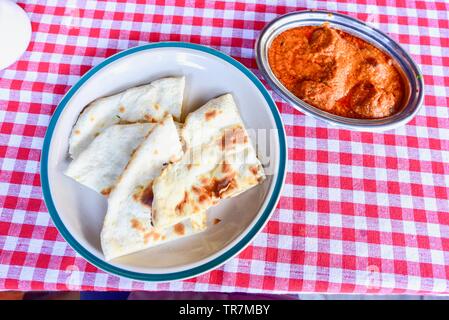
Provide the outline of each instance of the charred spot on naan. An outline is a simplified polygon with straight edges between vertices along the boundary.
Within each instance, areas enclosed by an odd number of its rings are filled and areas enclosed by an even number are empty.
[[[151,207],[152,206],[153,196],[153,184],[151,181],[145,188],[142,193],[140,197],[140,202],[144,205]]]
[[[235,126],[227,129],[225,129],[223,134],[219,140],[219,144],[223,150],[232,148],[236,145],[239,144],[244,144],[248,143],[248,137],[246,134],[245,130],[239,125]]]
[[[147,244],[152,237],[153,241],[158,241],[161,237],[161,235],[153,229],[144,234],[144,243]],[[164,240],[165,236],[162,236],[163,239],[161,240]]]
[[[233,194],[233,193],[237,188],[237,182],[233,175],[225,176],[224,178],[216,180],[216,182],[214,186],[215,190],[213,190],[217,193],[218,192],[219,199],[220,198],[225,198]]]
[[[201,203],[205,202],[209,200],[210,200],[210,196],[208,194],[204,193],[203,193],[199,195],[198,200]]]
[[[144,232],[145,230],[145,228],[141,222],[137,219],[133,218],[130,222],[131,222],[131,227],[136,230],[140,232]]]
[[[201,188],[197,186],[193,185],[192,187],[192,191],[196,194],[201,194]]]
[[[257,175],[259,171],[259,167],[257,166],[253,166],[249,167],[249,169],[253,175]]]
[[[232,170],[232,166],[224,161],[223,160],[222,167],[222,172],[226,174],[227,173],[231,172]]]
[[[181,236],[185,234],[185,228],[183,224],[182,223],[178,223],[172,228],[174,228],[174,232],[179,235],[181,235]]]
[[[205,111],[204,117],[206,121],[210,121],[214,119],[216,117],[224,111],[217,109],[213,109],[206,112]]]
[[[204,115],[206,121],[209,121],[216,117],[217,113],[217,111],[218,110],[215,109],[207,111]]]
[[[101,194],[105,196],[109,196],[110,192],[111,194],[112,188],[113,187],[106,187],[108,188],[103,188],[105,189],[101,190]]]
[[[235,178],[235,172],[232,172],[226,175],[221,178],[214,177],[210,179],[199,179],[202,183],[201,188],[196,187],[195,191],[192,187],[192,190],[199,195],[198,198],[200,202],[203,202],[210,199],[214,199],[225,198],[229,195],[233,193],[233,191],[237,189],[237,182]]]
[[[198,187],[200,186],[193,185],[191,189],[193,194],[197,195],[198,200],[199,204],[202,204],[207,203],[211,201],[211,196],[213,196],[204,186]]]
[[[214,226],[215,225],[221,222],[221,219],[215,218],[213,222]]]
[[[150,207],[151,207],[153,199],[153,190],[152,186],[153,182],[151,182],[146,186],[140,185],[136,187],[134,191],[132,196],[134,200],[134,201],[139,202],[144,205]]]
[[[183,213],[184,209],[189,202],[189,195],[187,191],[186,192],[185,190],[183,199],[178,203],[175,209],[176,213],[179,215],[181,215]]]
[[[143,118],[143,122],[142,120],[136,121],[139,122],[155,123],[159,123],[163,122],[163,118],[164,119],[171,114],[166,111],[165,111],[161,117],[160,117],[156,115],[157,118],[156,118],[149,114],[144,114]],[[176,119],[175,115],[174,117],[173,115],[173,119]],[[159,109],[154,108],[157,110]]]
[[[142,222],[135,218],[131,219],[131,227],[143,235],[144,243],[147,244],[151,238],[153,241],[157,241],[161,238],[161,234],[157,232],[154,228],[150,227],[151,228],[145,228],[145,227],[142,223]]]
[[[122,113],[124,113],[126,110],[124,106],[122,104],[119,108],[119,112]]]

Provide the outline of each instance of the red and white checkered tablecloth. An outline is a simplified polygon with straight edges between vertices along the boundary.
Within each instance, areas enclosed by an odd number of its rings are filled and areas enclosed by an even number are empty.
[[[21,60],[0,73],[0,290],[113,290],[175,290],[266,292],[314,292],[449,293],[449,2],[435,1],[381,0],[328,2],[324,1],[237,1],[222,1],[160,0],[148,5],[145,1],[34,0],[19,2],[31,18],[33,33],[31,44]],[[361,19],[386,32],[400,42],[422,68],[426,85],[424,106],[414,120],[404,127],[384,133],[362,133],[333,128],[297,111],[274,95],[282,116],[288,137],[289,161],[286,182],[280,202],[270,222],[246,250],[220,268],[190,280],[160,284],[133,281],[107,274],[88,263],[71,249],[53,225],[42,198],[39,176],[39,160],[44,135],[51,116],[62,96],[88,69],[118,51],[146,43],[167,40],[186,41],[214,47],[238,59],[258,75],[253,50],[255,40],[263,26],[278,15],[307,8],[337,11]]]

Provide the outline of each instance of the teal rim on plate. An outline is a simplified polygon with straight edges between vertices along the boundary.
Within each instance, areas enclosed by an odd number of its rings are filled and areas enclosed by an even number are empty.
[[[53,222],[61,234],[71,247],[90,263],[103,270],[116,275],[137,280],[155,282],[171,281],[190,278],[211,270],[221,265],[245,248],[267,222],[279,199],[284,180],[287,160],[285,133],[277,107],[267,90],[254,74],[239,62],[227,55],[214,49],[200,45],[182,42],[160,42],[131,48],[113,55],[88,71],[65,95],[57,107],[50,121],[44,140],[41,158],[40,174],[44,200]],[[278,173],[273,191],[264,211],[258,220],[241,240],[228,250],[212,260],[187,270],[163,274],[154,274],[131,271],[113,265],[97,257],[82,246],[69,232],[60,218],[52,198],[48,176],[48,168],[49,150],[54,130],[60,115],[72,97],[85,82],[101,69],[119,59],[138,52],[157,48],[185,48],[207,53],[225,61],[243,73],[258,89],[264,97],[270,109],[276,124],[279,142],[279,162]]]

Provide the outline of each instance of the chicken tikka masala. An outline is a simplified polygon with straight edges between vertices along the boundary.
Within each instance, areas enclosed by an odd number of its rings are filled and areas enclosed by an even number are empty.
[[[287,89],[304,101],[318,108],[337,115],[354,118],[380,118],[389,116],[400,110],[404,92],[403,78],[394,65],[392,58],[367,42],[342,31],[324,26],[307,26],[290,29],[282,33],[274,39],[269,49],[268,56],[270,66],[275,75]]]

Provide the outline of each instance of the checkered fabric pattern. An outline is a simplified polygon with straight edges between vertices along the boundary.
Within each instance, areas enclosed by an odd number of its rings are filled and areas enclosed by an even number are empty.
[[[236,1],[159,0],[150,5],[143,1],[33,0],[19,2],[32,20],[33,37],[27,51],[18,62],[0,73],[0,290],[175,290],[260,292],[449,293],[449,3],[438,1],[381,0],[328,2],[324,1]],[[218,49],[236,58],[260,76],[254,58],[255,39],[265,24],[280,14],[305,9],[324,9],[349,14],[384,31],[401,43],[422,68],[426,85],[424,105],[417,116],[403,128],[383,133],[362,133],[334,128],[296,111],[272,92],[282,116],[288,137],[289,155],[288,172],[281,200],[270,222],[246,250],[220,268],[190,280],[160,284],[142,283],[107,274],[88,263],[71,249],[54,227],[43,201],[39,175],[39,162],[44,135],[51,116],[62,96],[87,70],[118,51],[150,42],[172,40],[198,43]]]

